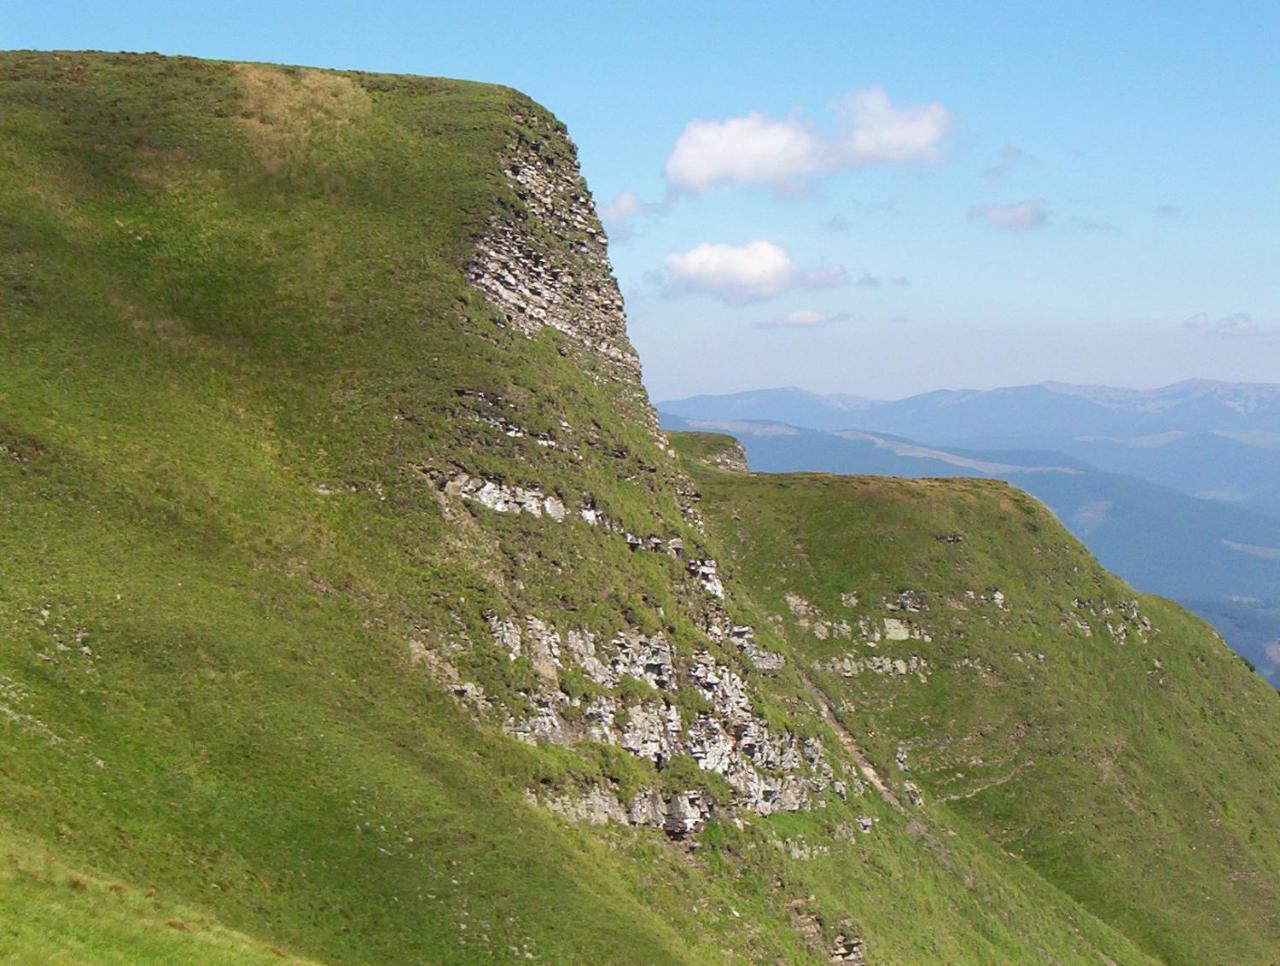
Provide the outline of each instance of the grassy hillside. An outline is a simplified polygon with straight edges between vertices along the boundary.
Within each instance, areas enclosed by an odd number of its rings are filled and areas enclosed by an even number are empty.
[[[411,639],[440,648],[500,604],[494,562],[528,527],[460,534],[416,469],[445,454],[501,461],[486,426],[462,418],[457,387],[524,392],[525,420],[536,425],[549,398],[580,426],[622,404],[562,360],[552,339],[513,344],[458,270],[489,214],[515,202],[500,163],[520,110],[553,123],[516,93],[478,85],[125,56],[8,55],[3,59],[3,153],[12,176],[0,180],[4,261],[0,440],[3,481],[4,757],[0,805],[25,834],[59,843],[66,854],[170,899],[226,910],[228,919],[284,948],[329,958],[416,958],[443,949],[630,949],[642,959],[698,946],[680,935],[683,914],[638,901],[607,846],[584,839],[524,804],[523,787],[580,765],[480,731],[411,658]],[[616,418],[601,435],[619,451],[646,434]],[[535,592],[557,592],[529,566]],[[680,865],[651,863],[657,881]]]
[[[601,232],[563,127],[517,92],[460,82],[136,55],[0,54],[0,743],[0,937],[24,959],[416,961],[824,961],[836,950],[875,962],[1144,961],[1157,947],[1122,914],[1016,854],[972,811],[916,806],[881,761],[885,737],[847,729],[788,630],[770,622],[776,599],[723,557],[737,535],[703,527],[691,480],[654,426],[625,334]],[[631,745],[628,736],[659,716],[670,725],[661,755]],[[1256,954],[1265,930],[1248,906],[1231,951]],[[1223,792],[1231,833],[1255,805],[1251,785]],[[669,832],[621,813],[645,795],[666,808]],[[1230,736],[1231,716],[1198,725],[1214,748]],[[1249,864],[1243,888],[1272,889],[1275,873]],[[1273,821],[1242,854],[1271,855]],[[1273,782],[1275,761],[1261,754],[1255,782]],[[751,625],[758,653],[741,645],[732,628]],[[676,811],[700,803],[686,832]]]
[[[880,768],[920,785],[927,807],[965,822],[1161,959],[1194,962],[1267,962],[1279,947],[1280,809],[1274,782],[1280,759],[1272,739],[1280,725],[1280,696],[1252,675],[1206,625],[1163,599],[1142,597],[1103,571],[1041,504],[1002,483],[982,480],[898,480],[801,474],[745,476],[702,465],[695,471],[712,531],[729,547],[723,567],[773,613],[795,656]],[[711,451],[704,434],[687,448],[704,457]],[[886,619],[905,629],[905,639],[891,640]],[[903,660],[907,673],[874,665]],[[853,627],[847,638],[833,631],[838,621]]]
[[[915,477],[985,476],[1004,480],[1042,500],[1106,567],[1146,591],[1169,597],[1211,621],[1230,645],[1272,683],[1280,686],[1280,647],[1269,652],[1280,630],[1275,599],[1280,576],[1280,520],[1240,506],[1195,497],[1140,479],[1098,470],[1063,453],[1048,451],[985,451],[927,447],[909,440],[850,431],[827,433],[764,422],[691,420],[663,413],[662,426],[680,431],[696,427],[731,434],[747,448],[751,467],[767,473],[813,471],[852,475]]]
[[[209,916],[171,904],[150,889],[145,891],[63,866],[40,842],[5,831],[0,832],[0,948],[6,961],[45,962],[58,958],[75,962],[121,963],[194,959],[207,963],[233,963],[304,962],[280,950],[227,930]]]

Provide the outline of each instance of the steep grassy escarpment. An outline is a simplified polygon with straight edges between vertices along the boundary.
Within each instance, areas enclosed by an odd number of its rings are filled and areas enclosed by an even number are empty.
[[[1104,571],[1039,503],[1003,484],[976,480],[896,480],[797,474],[745,476],[706,465],[715,448],[706,436],[672,439],[690,453],[711,531],[726,548],[721,567],[771,613],[796,662],[804,668],[881,771],[920,787],[927,812],[956,816],[1156,956],[1182,962],[1266,962],[1280,944],[1280,806],[1274,783],[1280,760],[1272,738],[1280,724],[1280,700],[1203,623],[1165,600],[1139,595]]]
[[[56,843],[64,856],[172,900],[220,909],[240,927],[285,948],[327,958],[408,958],[515,946],[553,957],[585,948],[659,957],[700,947],[680,935],[681,914],[660,914],[636,897],[605,846],[582,839],[524,802],[524,787],[585,765],[477,731],[422,661],[475,627],[487,642],[486,611],[510,606],[503,589],[522,576],[531,596],[557,597],[570,547],[537,546],[523,521],[485,527],[448,519],[431,472],[463,460],[474,472],[521,471],[524,450],[537,454],[543,488],[568,478],[640,513],[680,518],[674,506],[622,482],[656,446],[643,426],[612,417],[629,406],[620,382],[590,382],[554,339],[511,334],[463,273],[494,213],[521,210],[504,167],[512,142],[538,138],[572,158],[553,121],[515,93],[477,85],[151,58],[14,54],[3,62],[3,316],[0,435],[3,453],[4,769],[0,789],[5,813],[29,835]],[[494,398],[512,401],[529,431],[557,435],[563,448],[549,449],[481,421]],[[640,601],[640,586],[614,582],[576,599],[585,608]],[[577,457],[564,437],[592,434],[606,455]],[[495,690],[518,675],[522,669],[494,660]]]
[[[822,961],[834,954],[871,961],[1147,961],[1125,919],[986,833],[983,814],[916,803],[883,754],[889,732],[864,727],[797,643],[770,590],[723,556],[738,534],[705,525],[693,482],[653,425],[597,219],[565,130],[541,108],[511,90],[460,82],[137,55],[0,54],[0,832],[0,935],[29,957],[210,959],[284,955],[323,961]],[[1016,574],[1021,546],[990,563]],[[1201,725],[1223,741],[1231,721]]]

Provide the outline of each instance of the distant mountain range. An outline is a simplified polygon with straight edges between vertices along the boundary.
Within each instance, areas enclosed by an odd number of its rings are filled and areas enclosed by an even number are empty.
[[[894,401],[878,401],[850,395],[824,395],[793,388],[759,390],[722,395],[702,395],[658,403],[663,411],[689,417],[775,420],[815,429],[861,428],[904,435],[927,442],[968,442],[981,448],[1036,447],[1049,441],[1086,436],[1133,438],[1169,433],[1273,433],[1280,442],[1280,385],[1189,380],[1158,389],[1140,390],[1052,382],[987,390],[939,390]]]
[[[1280,385],[1189,380],[1156,390],[1137,390],[1056,383],[988,390],[940,390],[885,403],[846,395],[823,395],[792,388],[771,389],[716,396],[701,395],[658,403],[662,413],[693,419],[773,421],[815,430],[855,429],[893,435],[935,445],[982,450],[1050,450],[1073,456],[1099,469],[1145,479],[1198,497],[1236,504],[1280,515]]]
[[[687,398],[658,404],[666,428],[728,432],[742,441],[753,469],[770,473],[803,470],[898,476],[987,476],[1007,480],[1040,498],[1107,565],[1141,589],[1171,596],[1213,622],[1232,645],[1275,684],[1280,679],[1280,386],[1218,383],[1197,380],[1149,391],[1050,384],[985,391],[940,391],[890,403],[786,389]]]
[[[791,387],[750,391],[723,395],[699,395],[657,404],[661,411],[695,418],[741,420],[773,420],[800,427],[819,429],[843,429],[855,425],[862,414],[890,404],[858,396],[834,394],[826,395]]]

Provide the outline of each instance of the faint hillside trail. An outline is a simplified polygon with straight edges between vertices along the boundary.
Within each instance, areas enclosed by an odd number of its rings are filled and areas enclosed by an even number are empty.
[[[808,674],[797,665],[797,672],[803,683],[813,698],[822,717],[831,726],[849,757],[854,761],[863,777],[872,785],[886,802],[897,811],[905,813],[905,809],[896,795],[883,780],[861,750],[856,740],[835,714],[822,690],[815,684]]]

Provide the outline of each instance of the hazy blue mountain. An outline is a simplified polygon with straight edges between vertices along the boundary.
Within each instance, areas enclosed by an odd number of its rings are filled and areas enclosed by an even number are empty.
[[[658,403],[662,411],[689,418],[774,420],[814,429],[860,428],[905,435],[918,440],[956,444],[966,440],[987,449],[1007,445],[1036,445],[1084,436],[1124,438],[1151,436],[1172,431],[1280,434],[1280,385],[1190,380],[1150,391],[1052,382],[987,390],[939,390],[892,401],[876,401],[848,395],[825,395],[794,388],[761,390],[722,395],[700,395]]]
[[[795,426],[819,429],[843,429],[857,424],[859,415],[883,404],[877,401],[851,395],[824,395],[796,388],[775,388],[720,395],[699,395],[659,404],[666,413],[698,419],[745,420],[773,420]]]
[[[939,391],[881,404],[858,416],[857,427],[905,435],[930,442],[963,443],[989,448],[1009,445],[1056,446],[1061,440],[1092,436],[1123,438],[1151,436],[1174,431],[1192,433],[1225,432],[1280,432],[1280,386],[1220,383],[1198,380],[1149,391],[1080,386],[1056,383],[978,391]]]
[[[986,476],[1006,480],[1038,497],[1110,568],[1139,588],[1174,598],[1214,622],[1231,644],[1270,680],[1280,684],[1280,653],[1265,650],[1280,637],[1280,519],[1243,507],[1194,497],[1138,478],[1101,470],[1070,454],[1028,449],[980,450],[932,445],[897,436],[859,431],[821,431],[762,421],[734,420],[694,420],[663,413],[664,427],[731,433],[744,444],[752,470],[768,472],[815,471],[912,477],[939,476]]]
[[[950,448],[1048,450],[1072,455],[1097,468],[1167,486],[1192,496],[1233,503],[1280,517],[1280,386],[1193,380],[1154,390],[1137,390],[1055,383],[988,390],[941,390],[890,402],[848,401],[850,397],[829,397],[797,390],[771,390],[722,396],[698,396],[661,404],[663,411],[688,418],[773,420],[811,429],[856,429],[904,437]]]
[[[1172,432],[1157,436],[1122,439],[1092,437],[1064,440],[1060,445],[1063,450],[1101,469],[1138,477],[1208,499],[1241,504],[1275,515],[1280,515],[1280,440],[1269,440],[1264,433],[1234,436],[1219,432],[1186,434]]]

